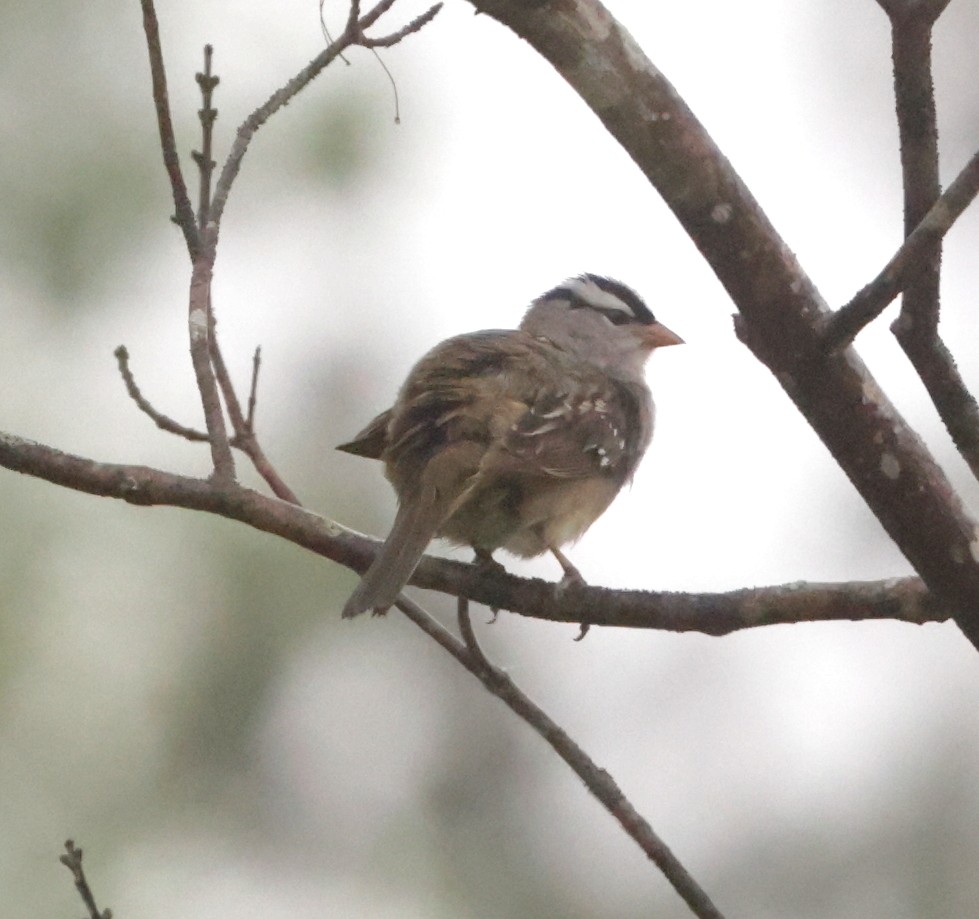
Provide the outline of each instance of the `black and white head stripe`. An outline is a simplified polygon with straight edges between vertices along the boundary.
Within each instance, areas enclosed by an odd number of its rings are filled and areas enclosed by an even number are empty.
[[[603,276],[587,273],[568,280],[545,295],[542,299],[567,299],[570,309],[589,308],[604,314],[613,324],[619,325],[634,322],[650,324],[656,321],[652,313],[636,292],[621,282]]]

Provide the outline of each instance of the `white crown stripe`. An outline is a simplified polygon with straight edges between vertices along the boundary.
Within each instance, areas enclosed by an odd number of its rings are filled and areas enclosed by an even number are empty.
[[[612,293],[603,289],[590,279],[584,278],[573,278],[564,286],[572,293],[597,309],[614,310],[624,313],[630,317],[636,318],[632,308],[620,298]]]

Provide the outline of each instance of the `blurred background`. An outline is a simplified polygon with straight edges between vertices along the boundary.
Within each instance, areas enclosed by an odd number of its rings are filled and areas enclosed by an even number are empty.
[[[82,908],[58,853],[69,835],[81,843],[98,901],[120,917],[493,917],[687,917],[676,895],[542,741],[401,617],[340,623],[338,609],[354,574],[232,522],[172,509],[138,509],[0,471],[0,890],[10,915],[79,916]],[[656,356],[649,373],[659,410],[657,437],[635,483],[572,553],[592,584],[703,591],[799,580],[870,579],[908,574],[908,567],[777,385],[732,336],[732,305],[653,191],[588,110],[529,48],[461,0],[450,0],[432,27],[382,56],[396,80],[402,123],[385,70],[362,49],[331,68],[255,138],[225,212],[214,293],[224,351],[242,388],[255,344],[264,347],[258,420],[265,449],[307,505],[363,532],[386,533],[394,503],[377,465],[332,451],[390,402],[410,363],[442,337],[478,328],[515,325],[532,296],[583,270],[628,281],[689,344]],[[729,916],[864,919],[972,915],[978,896],[979,658],[954,626],[880,623],[776,627],[719,639],[598,628],[575,644],[576,627],[476,615],[485,649],[608,770]],[[195,426],[201,417],[186,345],[187,261],[160,158],[138,3],[30,4],[0,2],[0,311],[0,428],[94,458],[206,475],[206,450],[160,433],[127,400],[111,351],[125,342],[140,386],[160,410]],[[873,0],[691,0],[683,5],[608,3],[701,117],[832,305],[841,304],[875,274],[900,242],[901,199],[887,19]],[[181,154],[192,187],[203,44],[215,44],[218,160],[244,117],[323,47],[315,1],[170,0],[159,12]],[[935,32],[945,182],[979,145],[979,8],[953,2]],[[858,341],[871,370],[940,458],[974,509],[979,496],[887,329],[893,309]],[[945,252],[943,329],[967,379],[979,382],[973,296],[979,208],[955,227]],[[556,566],[545,560],[511,568],[557,579]],[[403,0],[389,22],[407,22],[425,3]],[[325,15],[339,32],[347,7],[329,0]],[[449,624],[448,605],[421,596]]]

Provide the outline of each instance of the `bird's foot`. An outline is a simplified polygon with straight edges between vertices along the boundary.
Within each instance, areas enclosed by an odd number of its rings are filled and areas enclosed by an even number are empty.
[[[552,546],[551,551],[564,571],[564,575],[555,588],[555,594],[559,599],[569,590],[588,586],[583,577],[577,569],[564,554]],[[581,641],[588,632],[591,627],[590,623],[585,622],[580,624],[580,632],[574,641]]]
[[[483,549],[474,549],[475,555],[474,563],[479,570],[481,574],[491,575],[505,574],[506,570],[503,564],[499,562],[492,557],[492,553]]]
[[[492,558],[492,553],[481,549],[474,549],[475,555],[474,563],[478,570],[480,575],[486,575],[491,576],[506,574],[506,570],[504,565]],[[490,606],[489,608],[492,615],[487,624],[493,624],[498,620],[499,608]]]
[[[560,550],[551,546],[551,552],[559,563],[564,571],[564,575],[556,587],[556,591],[559,596],[574,587],[584,587],[588,585],[578,570]]]

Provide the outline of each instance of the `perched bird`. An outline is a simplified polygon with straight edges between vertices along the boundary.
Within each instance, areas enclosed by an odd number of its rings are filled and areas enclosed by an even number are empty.
[[[644,376],[644,363],[655,348],[683,343],[681,338],[657,321],[639,296],[626,285],[603,276],[584,274],[568,280],[533,301],[517,330],[480,331],[451,338],[435,347],[412,368],[392,407],[375,418],[354,440],[336,449],[382,461],[400,502],[390,534],[342,611],[345,618],[371,610],[383,614],[394,602],[434,536],[474,548],[478,562],[493,566],[492,554],[498,547],[525,558],[551,551],[565,571],[562,583],[583,581],[560,547],[580,537],[631,479],[651,439],[654,407]]]

